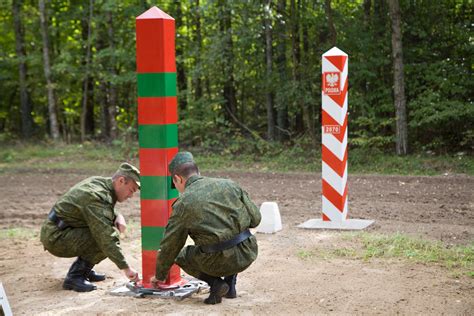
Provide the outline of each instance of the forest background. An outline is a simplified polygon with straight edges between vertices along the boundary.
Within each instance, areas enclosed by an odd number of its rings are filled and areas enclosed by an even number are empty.
[[[135,18],[154,4],[175,18],[180,147],[190,148],[204,155],[275,159],[281,157],[282,166],[290,162],[302,165],[310,159],[319,165],[321,134],[321,55],[335,45],[349,55],[349,158],[353,166],[365,164],[378,157],[379,161],[392,161],[390,157],[409,155],[408,159],[396,161],[400,166],[420,158],[425,162],[432,157],[445,157],[438,172],[453,164],[455,172],[474,173],[472,154],[474,147],[474,83],[472,76],[474,67],[473,4],[471,0],[250,0],[130,1],[94,0],[1,0],[0,5],[0,125],[1,163],[18,158],[18,144],[39,143],[43,148],[65,144],[94,147],[117,148],[126,156],[137,156],[137,103],[135,52]],[[413,170],[433,168],[433,164],[415,164]]]

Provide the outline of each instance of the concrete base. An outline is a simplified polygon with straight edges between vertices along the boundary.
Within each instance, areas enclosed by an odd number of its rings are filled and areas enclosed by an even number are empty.
[[[332,221],[324,221],[321,219],[311,219],[297,226],[300,228],[311,229],[325,229],[348,230],[360,230],[364,229],[370,225],[374,223],[374,220],[350,219],[338,222]]]
[[[179,286],[180,285],[173,286],[167,289],[146,288],[142,287],[137,287],[134,282],[129,282],[122,286],[111,291],[110,292],[111,295],[120,296],[130,296],[140,298],[146,297],[161,298],[170,298],[180,300],[190,296],[195,293],[205,293],[209,291],[209,287],[207,283],[196,279],[192,279],[183,285]]]

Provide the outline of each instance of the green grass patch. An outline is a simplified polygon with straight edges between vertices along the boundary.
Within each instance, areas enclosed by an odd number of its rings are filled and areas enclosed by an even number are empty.
[[[382,259],[388,259],[395,258],[420,263],[431,264],[437,264],[447,268],[453,271],[459,270],[466,271],[467,275],[473,277],[474,273],[474,242],[466,246],[459,246],[447,247],[440,242],[430,241],[412,237],[397,233],[398,234],[386,235],[363,232],[361,233],[350,233],[342,234],[341,238],[344,242],[344,246],[337,248],[326,248],[306,251],[304,256],[301,255],[301,251],[297,254],[299,258],[306,259],[315,257],[326,258],[346,258],[363,260],[368,261],[375,258]]]
[[[370,234],[365,232],[355,236],[362,244],[362,258],[366,260],[373,258],[402,258],[424,263],[430,263],[434,262],[439,263],[449,268],[454,267],[473,268],[474,260],[474,243],[467,246],[446,247],[440,242],[429,241],[410,237],[400,234],[388,235]]]
[[[0,147],[0,172],[13,171],[24,169],[41,171],[62,169],[67,170],[108,171],[116,169],[118,165],[121,161],[133,160],[134,157],[126,156],[132,151],[126,150],[121,146],[96,143],[72,144],[59,144],[47,143],[29,144],[19,143],[21,144],[6,145],[2,144]],[[137,149],[132,152],[138,152]]]
[[[0,240],[4,240],[23,239],[31,239],[36,238],[39,236],[39,232],[37,229],[29,228],[9,228],[7,229],[0,229]]]
[[[138,164],[138,144],[134,142],[127,143],[121,142],[115,142],[111,145],[87,142],[83,144],[57,144],[45,142],[41,143],[10,143],[0,144],[0,172],[22,170],[49,170],[56,169],[113,172],[120,162],[127,161]],[[318,146],[305,144],[286,146],[275,144],[271,144],[262,149],[256,148],[254,153],[228,151],[214,152],[201,148],[189,148],[193,153],[198,164],[203,171],[245,171],[268,172],[321,172],[321,153]],[[383,153],[378,150],[360,149],[349,150],[349,173],[364,174],[430,175],[438,175],[456,173],[474,175],[474,157],[463,154],[436,156],[426,153],[400,157]]]

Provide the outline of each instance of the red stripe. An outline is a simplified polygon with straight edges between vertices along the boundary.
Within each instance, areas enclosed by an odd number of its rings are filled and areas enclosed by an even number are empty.
[[[150,97],[146,98],[140,97],[138,99],[138,125],[151,124],[176,124],[178,120],[177,105],[177,97]]]
[[[138,73],[163,72],[176,72],[175,53],[175,21],[171,19],[136,19],[136,53],[137,71]]]
[[[348,115],[346,114],[345,118],[344,119],[343,125],[341,125],[329,115],[326,111],[322,110],[322,123],[323,127],[326,125],[337,125],[341,127],[340,129],[340,133],[336,134],[331,134],[335,137],[342,143],[344,138],[345,133],[347,126]]]
[[[329,217],[327,217],[323,212],[322,217],[323,221],[331,221]]]
[[[328,95],[329,97],[341,107],[343,107],[347,94],[348,82],[348,78],[347,76],[343,89],[339,95]]]
[[[141,226],[158,227],[165,227],[172,212],[172,203],[177,199],[165,200],[151,200],[141,199]]]
[[[343,195],[342,196],[328,183],[323,179],[322,180],[322,192],[323,196],[327,199],[342,213],[344,209],[344,206],[347,195],[347,183],[346,183]]]
[[[345,63],[346,63],[347,57],[348,56],[341,55],[338,55],[334,56],[324,56],[327,60],[342,72],[343,72]]]
[[[167,278],[166,283],[170,285],[177,284],[177,283],[180,284],[182,279],[181,278],[181,271],[180,267],[176,264],[173,264],[169,271],[169,273]]]
[[[172,148],[140,148],[139,151],[140,171],[142,176],[170,176],[168,166],[171,161],[174,157],[178,151],[178,147]]]
[[[322,160],[341,177],[343,177],[347,162],[347,153],[348,155],[347,147],[344,153],[344,156],[342,161],[337,158],[339,157],[335,156],[323,143],[322,148]]]
[[[142,275],[143,279],[142,283],[145,288],[150,288],[152,287],[150,283],[149,282],[151,277],[155,276],[156,268],[157,251],[155,250],[142,250]]]
[[[158,251],[154,250],[142,250],[142,266],[143,274],[142,285],[146,288],[153,288],[149,281],[150,281],[151,277],[155,276]],[[181,274],[181,270],[179,266],[175,264],[173,264],[169,271],[169,273],[165,282],[167,285],[178,284],[182,284]]]

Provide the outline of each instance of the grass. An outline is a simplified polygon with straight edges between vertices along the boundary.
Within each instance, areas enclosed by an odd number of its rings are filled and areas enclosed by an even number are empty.
[[[41,143],[42,144],[30,144],[2,145],[0,149],[0,172],[15,171],[24,169],[28,170],[32,169],[42,171],[62,169],[66,170],[103,171],[107,171],[114,170],[120,161],[130,160],[125,157],[121,148],[117,146],[110,146],[92,143],[78,144],[73,145]]]
[[[39,233],[38,229],[28,228],[10,228],[6,229],[0,229],[0,241],[2,240],[17,239],[30,239],[38,237]]]
[[[368,261],[377,258],[384,259],[395,258],[405,260],[412,262],[430,264],[438,264],[452,271],[460,270],[465,271],[468,276],[474,277],[474,242],[466,246],[460,246],[448,247],[439,242],[433,241],[429,241],[404,235],[399,233],[390,235],[363,232],[361,233],[347,233],[342,235],[343,241],[349,242],[349,246],[346,246],[334,249],[320,249],[309,251],[307,250],[298,252],[298,257],[305,259],[316,257],[329,258],[348,258]]]
[[[99,172],[112,172],[121,161],[129,161],[138,165],[138,149],[136,144],[129,146],[120,142],[114,145],[87,142],[83,144],[22,143],[12,144],[0,144],[0,172],[28,170],[34,169],[39,171],[56,170],[79,170]],[[189,149],[195,153],[195,158],[202,171],[246,171],[269,172],[321,172],[321,153],[317,150],[308,150],[300,146],[295,146],[286,148],[276,146],[261,154],[256,153],[250,154],[212,153],[201,148]],[[423,175],[462,174],[474,175],[474,157],[465,154],[437,156],[433,156],[429,154],[419,154],[401,157],[370,150],[355,149],[349,151],[349,173],[370,174]]]

